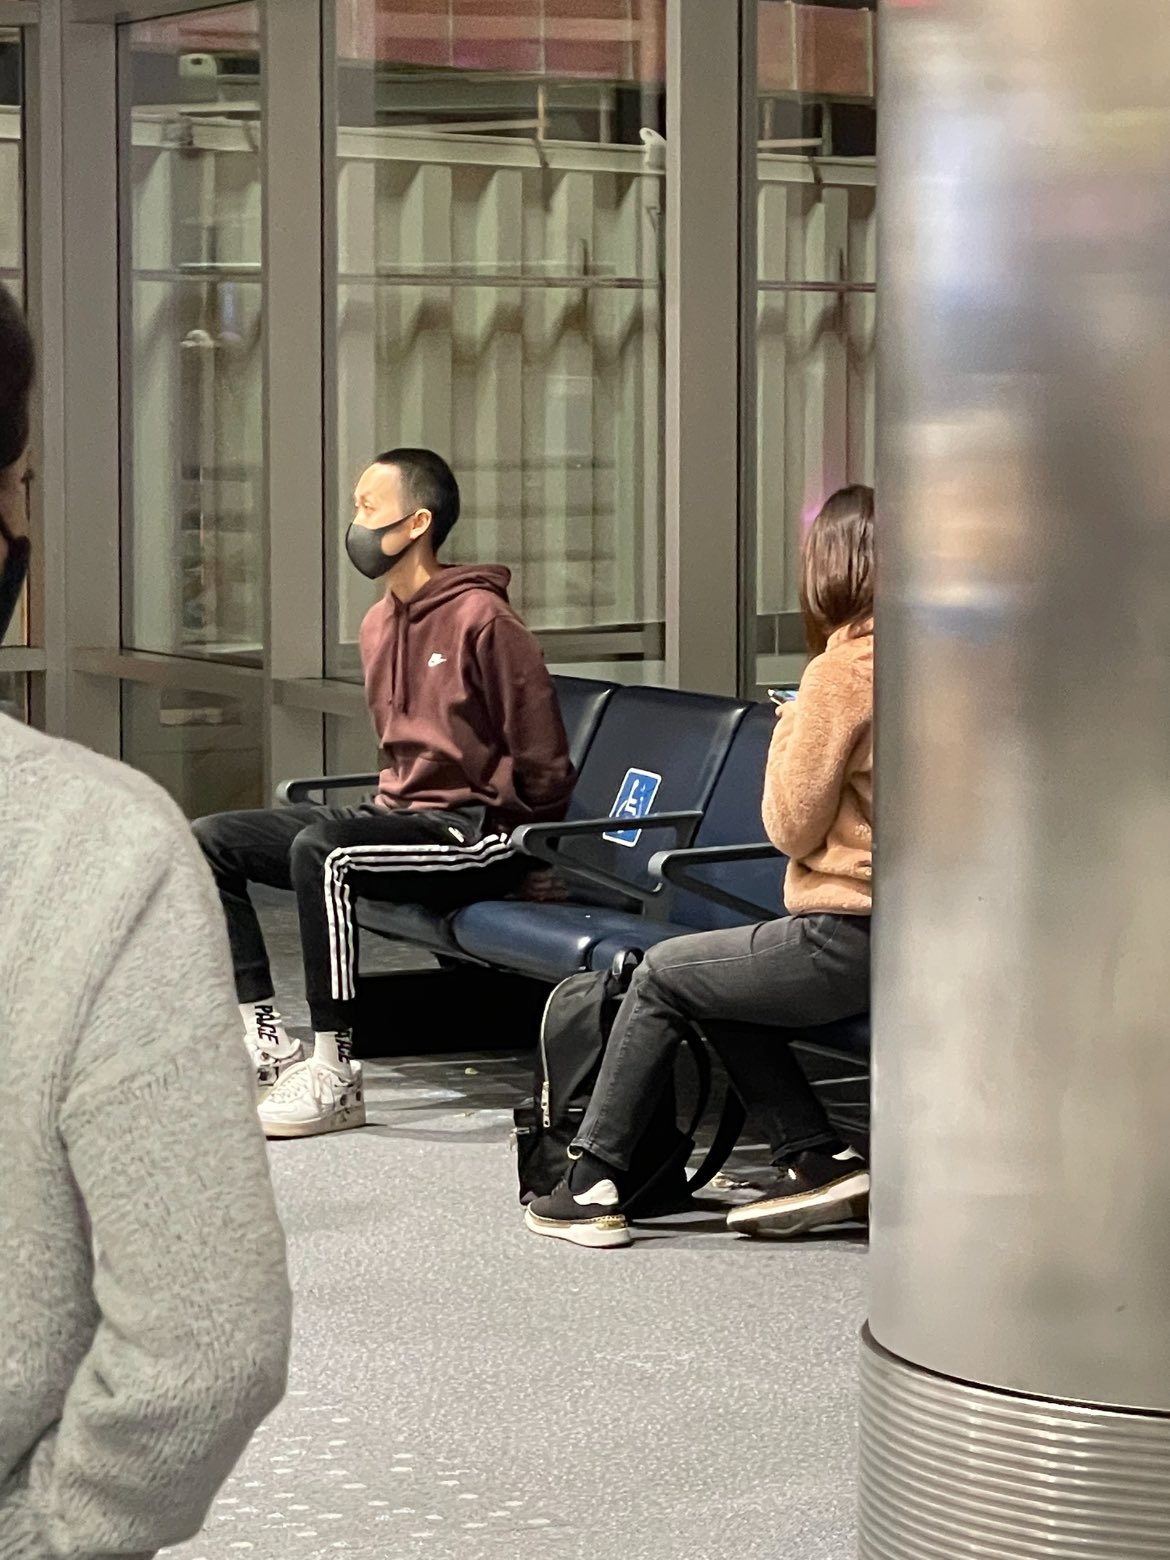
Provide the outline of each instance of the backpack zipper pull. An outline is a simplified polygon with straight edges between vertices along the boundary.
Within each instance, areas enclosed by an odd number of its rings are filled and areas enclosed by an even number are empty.
[[[543,1126],[547,1128],[551,1127],[550,1085],[546,1079],[541,1086],[541,1105]]]

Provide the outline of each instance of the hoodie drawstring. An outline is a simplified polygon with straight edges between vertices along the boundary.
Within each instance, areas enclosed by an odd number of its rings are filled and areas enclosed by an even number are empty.
[[[392,674],[392,690],[391,707],[392,711],[403,714],[409,713],[410,682],[408,639],[409,611],[399,604],[395,613],[395,635]]]

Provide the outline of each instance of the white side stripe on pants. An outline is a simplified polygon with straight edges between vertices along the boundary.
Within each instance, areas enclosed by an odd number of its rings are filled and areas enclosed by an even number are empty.
[[[399,846],[379,844],[343,846],[329,853],[324,866],[325,903],[329,934],[332,997],[338,1001],[352,1001],[356,995],[353,918],[349,876],[356,870],[364,873],[413,871],[436,872],[461,871],[498,864],[514,854],[508,835],[488,835],[469,845],[403,843]]]

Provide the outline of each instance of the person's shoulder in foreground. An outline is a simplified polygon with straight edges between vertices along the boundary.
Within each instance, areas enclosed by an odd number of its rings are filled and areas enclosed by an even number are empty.
[[[5,1184],[0,1204],[0,1312],[5,1318],[0,1406],[0,1555],[6,1560],[145,1556],[194,1534],[255,1427],[284,1394],[291,1312],[283,1241],[255,1112],[255,1087],[240,1038],[223,923],[206,868],[178,810],[150,781],[123,766],[0,718],[0,1152]]]

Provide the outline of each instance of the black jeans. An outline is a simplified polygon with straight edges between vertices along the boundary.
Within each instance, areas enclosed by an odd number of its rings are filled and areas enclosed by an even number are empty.
[[[306,989],[314,1029],[320,1032],[352,1028],[358,953],[358,929],[353,908],[357,897],[423,905],[442,914],[479,899],[498,898],[514,890],[533,863],[513,851],[506,834],[486,830],[481,812],[390,811],[365,803],[355,808],[299,806],[218,814],[195,821],[194,830],[216,880],[227,921],[239,1002],[262,1001],[274,994],[265,942],[247,890],[250,882],[296,891]]]
[[[606,1049],[598,1081],[575,1144],[618,1169],[625,1169],[647,1119],[671,1077],[676,1050],[689,1029],[699,1027],[721,1058],[748,1105],[763,1115],[774,1162],[834,1140],[836,1136],[789,1044],[785,1031],[800,1031],[865,1012],[869,1008],[870,918],[819,914],[778,919],[753,926],[708,932],[669,940],[651,949],[632,979]]]

